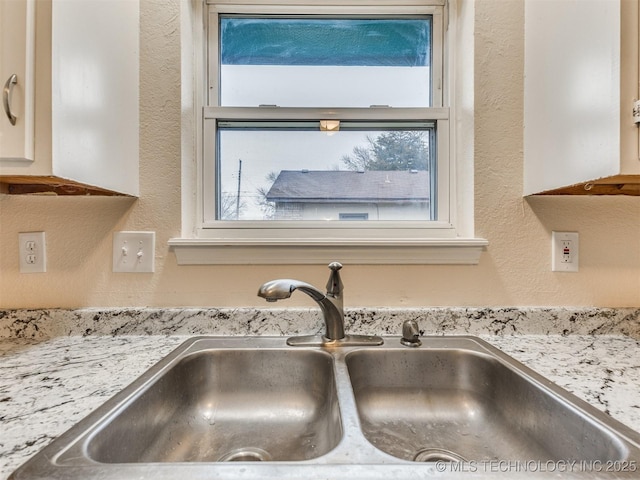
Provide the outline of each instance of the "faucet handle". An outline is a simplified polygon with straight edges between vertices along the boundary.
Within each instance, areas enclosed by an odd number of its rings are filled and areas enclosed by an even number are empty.
[[[344,288],[339,272],[340,268],[341,270],[343,265],[338,262],[333,262],[328,265],[328,267],[331,271],[329,279],[326,286],[327,291],[327,295],[335,297],[340,295]]]

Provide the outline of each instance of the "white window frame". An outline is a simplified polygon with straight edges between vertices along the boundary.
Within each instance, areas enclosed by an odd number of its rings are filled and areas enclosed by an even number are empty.
[[[329,6],[317,6],[319,0],[208,0],[212,5],[204,5],[198,0],[191,0],[191,4],[183,8],[183,121],[183,234],[169,242],[176,254],[179,264],[233,264],[322,263],[337,260],[347,263],[397,263],[476,264],[487,241],[473,237],[473,196],[467,190],[473,187],[473,171],[461,175],[456,148],[456,133],[452,127],[458,123],[455,106],[457,94],[454,83],[456,66],[454,43],[459,35],[449,22],[451,5],[462,0],[346,0],[322,2]],[[276,221],[221,221],[215,219],[215,183],[214,179],[216,126],[218,120],[255,120],[299,120],[335,119],[368,121],[427,120],[436,122],[438,188],[437,221],[346,222]],[[229,13],[274,14],[328,14],[332,13],[374,15],[404,14],[409,15],[433,14],[433,48],[443,53],[433,55],[432,108],[353,108],[219,107],[217,51],[207,52],[206,46],[218,47],[217,15]],[[472,170],[472,150],[467,156],[471,155],[471,162],[463,166]]]

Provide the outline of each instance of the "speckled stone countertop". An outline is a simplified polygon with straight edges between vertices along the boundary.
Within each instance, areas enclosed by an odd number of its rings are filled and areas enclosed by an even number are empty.
[[[13,470],[128,384],[185,340],[194,335],[296,335],[322,331],[322,323],[315,309],[84,309],[80,310],[22,310],[0,311],[0,479],[5,479]],[[640,431],[640,309],[508,309],[350,309],[347,313],[347,330],[354,333],[398,335],[404,319],[417,319],[423,334],[470,334],[479,336],[571,392],[635,430]]]

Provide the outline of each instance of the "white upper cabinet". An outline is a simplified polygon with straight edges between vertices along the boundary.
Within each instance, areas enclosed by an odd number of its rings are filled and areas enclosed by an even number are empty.
[[[139,7],[138,1],[66,0],[2,0],[2,24],[2,74],[6,75],[5,60],[23,66],[25,81],[13,86],[10,102],[17,118],[16,125],[11,125],[7,114],[2,119],[2,148],[0,152],[0,181],[9,193],[40,191],[54,191],[60,194],[113,194],[138,195],[139,135]],[[26,144],[21,150],[4,148],[7,139],[6,145]],[[11,31],[5,28],[5,23],[12,24]],[[28,111],[35,112],[29,122]]]
[[[640,97],[638,72],[639,56],[638,26],[640,18],[637,0],[525,0],[524,195],[543,193],[561,194],[640,194],[640,167],[638,127],[633,118],[634,102]]]
[[[0,116],[0,158],[9,159],[14,162],[32,161],[34,157],[34,82],[35,0],[2,0],[0,4],[0,80],[2,87],[2,112]]]

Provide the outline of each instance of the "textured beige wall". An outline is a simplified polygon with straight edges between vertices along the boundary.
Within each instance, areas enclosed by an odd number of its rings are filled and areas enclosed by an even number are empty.
[[[523,5],[521,0],[476,0],[475,121],[475,207],[477,235],[489,239],[490,245],[478,266],[346,266],[343,273],[347,306],[584,306],[640,306],[640,198],[591,197],[548,197],[522,199],[523,127]],[[180,234],[180,97],[179,0],[141,0],[141,197],[137,200],[118,198],[62,198],[0,195],[0,308],[145,306],[265,306],[254,294],[259,284],[274,277],[297,277],[323,287],[327,273],[321,266],[177,266],[174,254],[167,249],[167,240]],[[152,230],[157,232],[156,273],[131,275],[111,273],[112,232],[120,230]],[[46,230],[49,272],[42,274],[19,274],[17,232]],[[580,273],[574,274],[550,272],[550,232],[554,230],[580,232]],[[307,306],[312,302],[300,294],[281,306]]]

